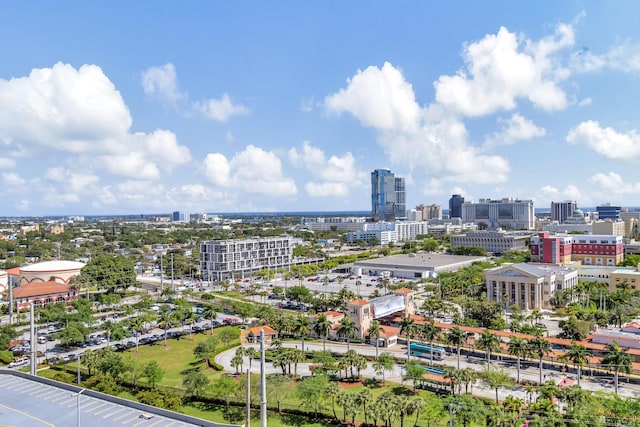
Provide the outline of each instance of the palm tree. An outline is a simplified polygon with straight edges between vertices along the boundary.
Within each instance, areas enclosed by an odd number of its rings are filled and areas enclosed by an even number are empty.
[[[457,350],[457,369],[460,369],[460,351],[461,347],[466,341],[466,333],[456,326],[448,331],[445,337],[445,341],[450,345],[455,346]]]
[[[328,336],[332,326],[331,323],[325,315],[322,314],[317,317],[315,324],[313,325],[313,329],[315,334],[323,339],[323,351],[326,351],[326,339]]]
[[[211,333],[213,336],[214,323],[217,313],[213,304],[209,302],[208,302],[204,304],[202,315],[205,319],[209,319],[211,322]]]
[[[364,417],[365,425],[367,424],[367,405],[372,401],[373,397],[371,391],[367,388],[363,388],[357,393],[355,397],[357,405],[362,406],[362,409]]]
[[[525,407],[525,402],[520,398],[510,395],[506,397],[503,406],[506,412],[512,413],[518,416],[521,414]]]
[[[370,341],[375,338],[376,360],[378,359],[379,343],[379,339],[381,334],[384,330],[381,326],[379,321],[377,320],[373,320],[375,321],[372,321],[369,328],[367,332],[369,336]]]
[[[407,316],[402,319],[400,333],[406,335],[407,339],[407,360],[410,360],[410,352],[411,340],[414,335],[418,332],[418,326],[415,324],[413,319]]]
[[[493,334],[489,329],[485,329],[476,342],[477,347],[486,351],[486,356],[488,365],[490,365],[491,359],[491,353],[499,349],[499,340],[497,336]]]
[[[606,344],[606,353],[599,364],[609,369],[614,369],[614,385],[615,393],[618,394],[618,386],[619,372],[621,371],[626,373],[630,373],[633,360],[632,356],[626,352],[629,350],[626,348],[621,348],[615,339],[612,344]]]
[[[515,336],[511,336],[508,345],[508,350],[509,354],[516,357],[517,361],[517,377],[516,381],[520,384],[520,379],[521,359],[526,357],[529,351],[526,340]]]
[[[168,330],[175,325],[176,321],[175,317],[173,313],[169,311],[165,311],[161,313],[158,326],[164,330],[164,347],[167,348],[167,336]]]
[[[542,384],[543,357],[548,354],[551,348],[549,342],[540,337],[536,337],[535,339],[528,341],[528,346],[530,350],[531,354],[535,355],[539,361],[539,384]]]
[[[135,340],[136,344],[136,353],[138,353],[139,348],[138,343],[139,333],[141,330],[143,326],[143,320],[139,317],[134,317],[129,319],[129,324],[130,328],[134,331]]]
[[[498,390],[502,387],[511,384],[512,381],[508,373],[502,369],[494,367],[486,366],[482,374],[483,377],[490,387],[495,389],[496,404],[499,404],[499,399]]]
[[[355,336],[356,328],[355,323],[350,319],[349,315],[345,315],[341,321],[337,330],[338,335],[347,339],[347,352],[350,348],[350,339]]]
[[[429,341],[430,347],[430,365],[433,365],[433,343],[438,337],[440,332],[440,328],[436,327],[433,322],[428,324],[423,325],[421,333],[425,340]]]
[[[305,340],[304,342],[305,337],[310,333],[310,326],[309,319],[303,315],[299,315],[296,319],[295,323],[294,330],[297,335],[301,337],[301,349],[304,353],[304,346]]]
[[[427,407],[427,403],[420,397],[418,396],[411,400],[412,410],[412,412],[414,412],[416,416],[414,424],[414,427],[417,427],[418,423],[418,419],[421,412]],[[365,423],[366,425],[366,421],[365,419]]]
[[[581,345],[572,344],[563,355],[559,356],[561,360],[567,360],[573,363],[577,368],[577,383],[580,387],[581,372],[582,366],[589,361],[590,351],[585,347]]]
[[[338,419],[335,408],[335,403],[336,399],[339,395],[341,390],[339,385],[337,382],[331,381],[327,386],[324,392],[327,396],[331,398],[334,418],[335,420],[339,420]]]

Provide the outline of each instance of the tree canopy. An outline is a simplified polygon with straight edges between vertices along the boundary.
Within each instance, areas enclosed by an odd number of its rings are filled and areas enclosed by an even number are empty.
[[[134,263],[133,259],[119,255],[113,255],[105,254],[97,257],[92,260],[83,267],[80,274],[75,281],[78,283],[89,283],[99,288],[106,289],[109,293],[121,288],[125,288],[135,283],[135,278]]]

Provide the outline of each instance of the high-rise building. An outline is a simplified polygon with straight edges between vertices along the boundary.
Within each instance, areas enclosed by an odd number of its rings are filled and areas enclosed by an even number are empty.
[[[500,200],[481,199],[477,202],[464,202],[462,205],[462,218],[463,222],[472,222],[481,227],[494,230],[498,228],[511,229],[522,229],[531,230],[535,228],[535,216],[533,202],[530,200],[522,200],[510,198],[504,198]]]
[[[464,197],[458,194],[451,195],[449,202],[449,218],[462,218],[462,205],[464,202]]]
[[[422,213],[422,220],[426,220],[425,221],[433,219],[442,219],[442,209],[440,205],[436,204],[429,205],[427,206],[422,204],[417,206],[416,205],[416,210],[421,211]]]
[[[371,174],[371,188],[372,216],[375,221],[392,221],[406,218],[406,201],[405,178],[396,177],[389,169],[376,169]]]
[[[599,219],[609,219],[616,220],[620,219],[621,210],[621,206],[614,206],[609,203],[607,203],[600,206],[597,206],[596,209]]]
[[[573,213],[578,209],[576,201],[567,200],[562,202],[551,202],[551,221],[557,221],[561,224],[565,222],[568,218],[572,217]]]

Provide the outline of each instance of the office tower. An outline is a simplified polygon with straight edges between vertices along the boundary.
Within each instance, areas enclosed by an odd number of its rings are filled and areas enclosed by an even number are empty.
[[[532,230],[535,226],[535,218],[533,202],[530,200],[522,200],[511,198],[504,198],[500,200],[482,199],[477,202],[464,202],[462,205],[462,220],[465,222],[472,222],[483,228],[494,230],[498,228],[511,229],[521,229]]]
[[[616,220],[620,219],[621,207],[619,206],[612,206],[609,202],[600,206],[597,206],[596,209],[599,219],[609,219]]]
[[[405,182],[404,178],[396,177],[389,169],[376,169],[371,174],[371,188],[372,216],[375,221],[392,221],[406,218],[406,197]]]
[[[451,195],[449,202],[449,218],[462,218],[462,205],[464,202],[464,197],[458,194]]]
[[[573,213],[578,209],[576,201],[567,200],[562,202],[551,202],[551,221],[558,221],[558,223],[564,223],[568,218],[572,217]]]
[[[172,211],[171,220],[173,222],[179,222],[181,220],[180,216],[180,212],[178,211],[174,211],[173,213]]]

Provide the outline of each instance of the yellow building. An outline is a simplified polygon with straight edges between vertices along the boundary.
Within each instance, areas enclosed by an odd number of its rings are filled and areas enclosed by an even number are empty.
[[[624,269],[622,268],[611,272],[610,276],[609,287],[610,293],[616,290],[620,284],[625,283],[628,285],[631,290],[635,290],[640,289],[640,272],[638,268],[634,269]]]
[[[625,236],[625,221],[613,221],[610,219],[605,220],[597,221],[592,223],[592,235],[604,235]]]

